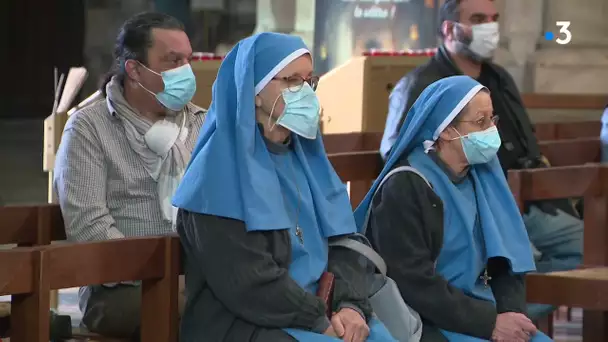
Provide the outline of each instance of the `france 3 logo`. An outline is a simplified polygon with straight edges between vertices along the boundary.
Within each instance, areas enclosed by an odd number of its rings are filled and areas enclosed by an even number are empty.
[[[568,21],[556,21],[556,26],[559,28],[559,32],[556,37],[554,33],[549,31],[544,33],[544,37],[547,41],[551,41],[555,40],[556,44],[565,45],[571,42],[572,38],[572,34],[569,28],[572,22]]]

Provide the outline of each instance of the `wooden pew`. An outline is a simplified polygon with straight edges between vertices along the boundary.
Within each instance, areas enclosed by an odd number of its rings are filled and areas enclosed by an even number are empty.
[[[599,163],[601,160],[601,143],[599,137],[593,137],[591,138],[583,138],[560,140],[541,141],[539,144],[541,152],[550,162],[552,166],[569,166],[580,165],[588,163]]]
[[[509,171],[509,184],[521,211],[526,201],[584,196],[585,215],[584,248],[584,269],[546,274],[532,274],[527,276],[527,294],[529,302],[545,303],[585,308],[583,320],[583,340],[588,341],[608,341],[608,210],[608,166],[593,164],[565,167],[555,167],[544,169]]]
[[[581,138],[599,137],[601,129],[601,121],[576,121],[574,122],[537,123],[534,125],[536,138],[540,141],[551,140],[559,140]]]
[[[58,204],[43,204],[34,206],[12,206],[0,207],[0,244],[16,244],[19,246],[39,246],[50,245],[52,241],[61,241],[66,239],[63,218]],[[105,340],[105,338],[99,335],[78,330],[74,332],[74,338],[94,338],[97,340]],[[184,273],[180,269],[180,274]],[[48,318],[48,309],[47,311],[47,320]]]
[[[7,244],[16,244],[19,246],[36,246],[49,245],[51,241],[66,240],[63,218],[61,212],[57,204],[43,204],[34,206],[10,206],[0,207],[0,245]]]
[[[178,279],[180,264],[180,249],[179,238],[172,237],[130,238],[93,243],[63,244],[43,247],[21,248],[0,251],[0,295],[12,295],[11,342],[40,342],[49,340],[49,313],[50,307],[49,296],[50,290],[93,284],[97,284],[131,280],[142,280],[142,296],[141,341],[177,341],[178,326],[177,307]]]
[[[608,97],[603,94],[557,94],[535,93],[523,93],[521,98],[526,109],[567,109],[590,110],[601,110],[605,107]]]

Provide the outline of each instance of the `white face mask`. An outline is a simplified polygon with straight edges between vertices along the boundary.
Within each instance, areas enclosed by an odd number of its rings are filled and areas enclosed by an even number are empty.
[[[491,58],[498,46],[500,36],[499,31],[499,24],[496,22],[487,23],[474,25],[471,26],[472,32],[472,40],[469,46],[470,51],[483,58]]]

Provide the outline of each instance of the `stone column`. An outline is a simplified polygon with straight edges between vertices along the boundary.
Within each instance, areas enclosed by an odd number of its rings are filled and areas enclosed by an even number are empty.
[[[608,29],[608,3],[604,0],[580,0],[576,1],[566,0],[545,0],[545,14],[543,32],[539,38],[539,48],[535,55],[534,62],[534,91],[541,93],[608,93],[608,37],[606,33]],[[556,25],[556,21],[570,21],[571,41],[566,45],[559,45],[554,41],[559,35],[559,29]],[[543,38],[544,32],[552,32],[556,37],[550,41]]]
[[[308,0],[257,0],[257,18],[256,32],[261,32],[268,31],[292,34],[300,36],[312,50],[314,38],[314,26],[315,6],[314,1]]]
[[[528,69],[528,63],[535,53],[537,42],[542,30],[543,7],[543,0],[537,0],[533,1],[527,0],[497,0],[496,4],[500,14],[501,40],[500,48],[495,57],[495,61],[507,69],[513,77],[518,87],[521,92],[527,92],[532,90],[532,79],[529,75]]]

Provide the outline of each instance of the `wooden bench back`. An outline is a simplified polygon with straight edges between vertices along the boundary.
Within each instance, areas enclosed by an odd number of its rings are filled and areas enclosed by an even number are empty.
[[[178,324],[177,309],[178,281],[180,258],[180,245],[177,236],[168,237],[130,238],[90,243],[69,243],[43,247],[21,248],[0,251],[0,295],[12,294],[11,337],[12,342],[40,342],[49,340],[49,296],[50,290],[77,286],[135,280],[142,280],[142,302],[141,335],[142,341],[177,341]]]
[[[580,165],[588,163],[599,163],[601,160],[601,142],[599,137],[593,137],[589,138],[582,138],[563,140],[553,140],[540,142],[539,145],[541,152],[550,162],[552,166],[569,166]]]
[[[538,123],[534,125],[536,138],[540,141],[553,140],[560,140],[582,138],[586,138],[599,137],[601,129],[601,121],[577,121],[579,122],[542,123]]]
[[[574,197],[584,197],[584,224],[585,228],[584,251],[584,264],[595,266],[608,266],[608,211],[608,166],[597,164],[582,165],[529,170],[517,170],[509,171],[509,186],[521,211],[524,207],[524,202],[548,199],[554,199]]]
[[[51,241],[58,240],[65,240],[65,232],[63,218],[61,212],[56,204],[45,204],[33,206],[12,206],[0,207],[0,245],[5,244],[17,244],[21,246],[49,245]]]

